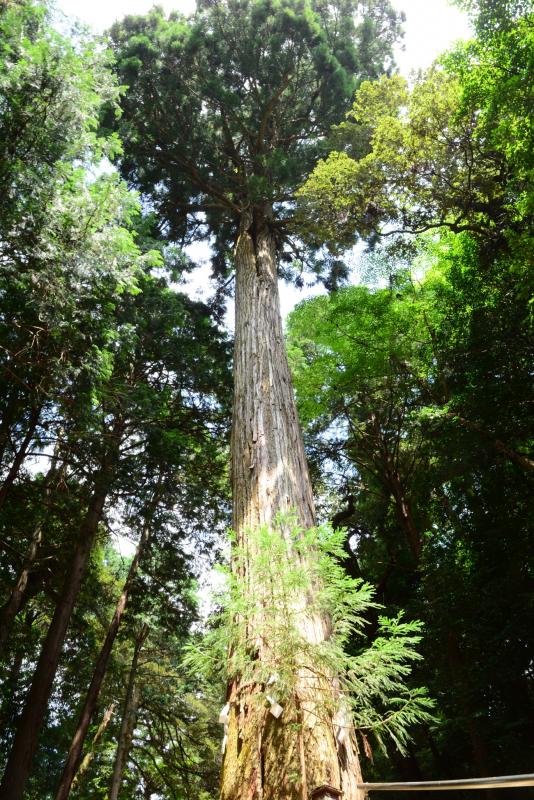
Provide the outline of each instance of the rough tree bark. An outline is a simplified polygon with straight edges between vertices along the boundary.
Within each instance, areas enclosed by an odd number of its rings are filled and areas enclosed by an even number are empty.
[[[33,675],[32,684],[28,693],[23,711],[17,723],[15,735],[0,788],[0,797],[4,800],[22,800],[31,765],[37,746],[39,734],[46,711],[67,630],[79,591],[98,525],[101,519],[117,459],[122,429],[122,421],[117,421],[110,436],[111,441],[94,484],[94,489],[83,521],[79,530],[76,548],[66,573],[64,584]]]
[[[257,209],[243,213],[235,254],[236,266],[236,318],[234,364],[234,399],[232,441],[233,526],[239,543],[247,549],[247,531],[262,524],[270,525],[278,512],[293,512],[302,528],[315,526],[314,503],[285,350],[278,294],[276,250],[269,209]],[[221,800],[324,800],[337,797],[353,800],[362,796],[356,785],[361,779],[355,734],[352,729],[341,746],[337,745],[334,720],[326,717],[324,710],[335,693],[335,678],[315,684],[310,692],[310,674],[299,672],[294,700],[286,703],[282,716],[278,720],[254,703],[254,696],[262,687],[246,685],[235,679],[229,689],[230,712],[222,779]],[[329,635],[329,620],[310,617],[303,612],[302,631],[309,641],[319,642]],[[252,591],[262,592],[262,587],[251,587]],[[257,658],[262,657],[260,644]]]
[[[90,749],[84,757],[80,765],[75,774],[72,784],[72,788],[75,789],[80,783],[83,777],[95,756],[95,748],[99,741],[103,736],[113,716],[115,708],[114,702],[104,713],[102,721],[93,738]]]
[[[65,800],[69,796],[72,784],[80,763],[83,746],[91,720],[95,710],[103,680],[106,673],[114,642],[116,638],[132,585],[138,571],[139,563],[152,531],[151,518],[145,522],[142,533],[123,588],[96,663],[92,678],[79,719],[77,727],[72,740],[60,783],[54,800]]]
[[[127,759],[131,745],[139,703],[140,689],[137,679],[138,662],[141,651],[149,632],[148,626],[144,625],[136,639],[132,661],[130,669],[124,708],[119,735],[115,760],[109,795],[109,800],[118,800]]]

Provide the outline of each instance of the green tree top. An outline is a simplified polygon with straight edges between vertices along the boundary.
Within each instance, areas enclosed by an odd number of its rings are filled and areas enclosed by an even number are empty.
[[[121,173],[151,200],[162,221],[162,229],[174,240],[215,234],[219,245],[216,265],[222,273],[226,268],[223,250],[234,240],[243,211],[254,206],[272,214],[281,253],[288,241],[288,224],[293,216],[293,194],[322,151],[324,138],[333,123],[343,114],[357,85],[364,78],[377,78],[392,62],[392,46],[399,34],[401,16],[395,13],[388,2],[355,3],[344,0],[328,4],[320,0],[227,0],[215,3],[201,2],[195,15],[187,19],[173,12],[167,21],[159,8],[144,17],[128,17],[111,30],[120,81],[128,86],[122,102],[123,115],[117,125],[126,150],[121,162]]]
[[[46,206],[54,185],[72,170],[74,162],[86,164],[96,161],[103,155],[110,155],[119,149],[117,135],[102,137],[98,131],[99,112],[104,102],[113,107],[119,90],[109,68],[110,54],[91,37],[79,34],[74,42],[61,35],[50,24],[50,12],[47,2],[2,3],[0,12],[0,236],[12,239],[15,230],[23,230],[26,240],[47,220]]]
[[[417,80],[411,90],[400,76],[385,77],[376,82],[364,82],[356,95],[354,106],[333,134],[334,151],[318,165],[299,192],[302,215],[312,240],[327,239],[333,248],[352,243],[357,233],[364,236],[391,234],[395,231],[418,233],[433,228],[446,228],[455,232],[468,231],[480,240],[491,242],[491,247],[518,244],[532,225],[533,211],[532,172],[534,167],[532,113],[534,100],[531,77],[534,57],[533,14],[507,20],[507,27],[456,47]]]

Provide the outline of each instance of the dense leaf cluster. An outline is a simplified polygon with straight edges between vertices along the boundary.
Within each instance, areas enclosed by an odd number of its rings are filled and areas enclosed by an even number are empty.
[[[330,128],[347,109],[356,86],[365,78],[375,78],[392,64],[392,47],[399,35],[401,18],[387,2],[325,2],[314,0],[231,0],[219,3],[200,3],[196,14],[188,20],[173,12],[167,20],[157,9],[144,17],[127,17],[111,31],[120,81],[130,87],[121,104],[122,117],[107,122],[120,132],[126,154],[119,160],[122,175],[148,197],[157,211],[161,229],[174,240],[215,237],[214,260],[215,274],[226,275],[231,265],[230,248],[234,244],[243,210],[255,208],[270,216],[275,227],[281,268],[290,271],[291,263],[301,258],[300,247],[291,228],[295,191],[324,149],[324,139]]]

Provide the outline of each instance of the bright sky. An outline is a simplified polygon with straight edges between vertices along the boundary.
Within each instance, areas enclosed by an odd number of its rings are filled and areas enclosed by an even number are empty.
[[[464,38],[470,35],[466,16],[445,0],[393,0],[393,5],[405,12],[407,18],[405,29],[405,51],[397,53],[397,59],[402,72],[406,74],[413,69],[428,66],[436,56],[458,38]],[[57,0],[57,4],[67,15],[75,17],[90,25],[95,31],[102,32],[116,20],[128,14],[143,14],[156,4],[155,0]],[[163,6],[166,11],[177,10],[187,14],[193,10],[195,4],[194,0],[158,0],[157,4]]]

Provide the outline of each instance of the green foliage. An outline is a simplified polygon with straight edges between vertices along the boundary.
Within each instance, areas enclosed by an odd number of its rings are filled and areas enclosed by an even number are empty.
[[[117,121],[113,114],[107,123],[120,132],[125,154],[118,160],[122,174],[146,196],[165,225],[168,236],[175,242],[214,235],[214,264],[217,274],[227,273],[242,211],[252,206],[274,217],[282,269],[299,256],[288,226],[293,216],[294,192],[323,150],[325,134],[345,110],[359,80],[377,77],[391,60],[392,47],[399,34],[401,16],[393,11],[389,2],[318,2],[314,0],[228,0],[216,3],[200,3],[197,12],[188,20],[173,12],[167,20],[157,8],[145,17],[127,17],[110,30],[120,82],[128,87],[121,101],[122,116]],[[177,114],[168,114],[170,108],[179,109]]]
[[[27,239],[38,234],[40,227],[47,222],[46,205],[50,202],[54,184],[67,184],[75,161],[86,164],[117,152],[118,140],[115,136],[102,138],[97,133],[99,111],[104,103],[115,103],[118,88],[109,70],[109,54],[88,37],[79,35],[75,44],[57,33],[49,24],[47,5],[39,2],[3,3],[0,12],[0,209],[2,240],[7,230],[13,236],[14,230]]]
[[[417,737],[410,751],[420,767],[437,777],[446,770],[467,776],[484,763],[520,771],[528,767],[529,751],[524,745],[532,711],[527,653],[531,651],[534,620],[529,588],[532,572],[532,530],[528,509],[533,463],[522,460],[528,455],[533,432],[529,415],[531,347],[529,298],[524,279],[526,265],[516,256],[498,254],[492,262],[470,235],[450,235],[419,241],[413,275],[390,264],[391,282],[388,288],[351,287],[302,304],[291,315],[288,326],[289,350],[297,396],[322,513],[344,522],[351,534],[347,565],[353,574],[374,583],[390,616],[402,609],[424,621],[426,634],[422,644],[424,663],[407,682],[425,680],[438,705],[440,725]],[[399,773],[379,760],[376,778]]]
[[[7,492],[0,513],[0,611],[24,566],[29,570],[22,605],[0,655],[1,713],[0,759],[8,753],[44,636],[54,613],[103,460],[118,440],[118,457],[105,487],[107,501],[67,637],[27,793],[28,798],[52,798],[92,672],[124,579],[124,566],[111,546],[116,531],[136,541],[157,488],[151,547],[146,551],[108,671],[90,735],[95,734],[105,707],[122,705],[125,672],[139,620],[150,620],[162,670],[145,668],[146,706],[141,705],[140,721],[147,745],[137,742],[140,766],[130,779],[133,792],[149,777],[159,794],[170,797],[181,791],[194,798],[215,784],[216,760],[210,721],[192,681],[185,685],[177,676],[178,652],[196,613],[191,602],[191,540],[202,559],[214,548],[221,520],[227,523],[226,445],[229,347],[206,306],[190,300],[170,284],[192,267],[181,249],[163,242],[154,215],[141,216],[139,199],[116,174],[101,173],[101,158],[118,153],[117,137],[97,130],[102,105],[113,109],[119,88],[109,70],[109,52],[83,34],[71,42],[51,28],[46,4],[25,2],[1,5],[0,59],[0,479]],[[107,791],[118,725],[113,722],[96,748],[92,769],[75,794],[83,799],[101,797]],[[165,783],[152,763],[165,740]],[[187,738],[193,728],[204,743],[197,748]],[[163,699],[164,671],[170,676]],[[199,776],[189,778],[193,763]],[[10,479],[18,455],[21,463]]]
[[[531,0],[454,0],[455,4],[468,11],[475,26],[478,36],[482,39],[487,39],[499,34],[513,27],[517,20],[528,16],[532,9]]]
[[[27,794],[29,800],[52,798],[79,709],[128,566],[112,545],[117,531],[135,541],[154,501],[151,544],[145,551],[89,732],[94,736],[105,708],[116,702],[116,714],[94,751],[94,761],[72,796],[82,800],[106,797],[134,645],[143,623],[151,626],[137,669],[141,695],[124,795],[190,799],[215,797],[220,754],[215,716],[225,679],[239,675],[259,686],[258,702],[290,702],[299,668],[342,681],[323,712],[352,712],[368,753],[367,733],[402,750],[387,762],[377,755],[376,778],[453,777],[529,771],[532,734],[533,541],[529,500],[531,420],[532,111],[533,31],[530,1],[458,0],[472,15],[478,38],[457,46],[411,86],[390,71],[401,18],[387,2],[232,0],[202,3],[190,19],[156,10],[113,26],[110,49],[79,30],[69,39],[52,28],[48,3],[22,0],[0,6],[0,476],[6,493],[0,511],[0,591],[3,604],[28,558],[28,547],[39,533],[21,608],[0,659],[0,757],[6,756],[103,458],[120,419],[125,426],[97,537],[71,623]],[[286,519],[273,529],[249,532],[247,552],[234,540],[233,564],[206,632],[199,626],[192,576],[213,558],[229,514],[226,460],[229,346],[206,307],[176,292],[176,283],[192,266],[178,243],[213,236],[216,272],[227,273],[240,214],[251,205],[271,216],[283,274],[328,266],[331,289],[348,271],[339,254],[360,235],[376,244],[364,260],[372,290],[361,285],[304,303],[289,322],[290,357],[322,516],[347,523],[347,537],[325,526],[302,532]],[[376,247],[378,235],[428,230],[433,234]],[[143,202],[114,174],[101,174],[101,158],[115,159]],[[314,615],[331,619],[331,634],[316,644],[310,635]],[[432,705],[421,684],[435,697],[439,724],[432,719]]]
[[[353,111],[331,134],[335,151],[317,167],[301,191],[303,217],[312,237],[323,238],[338,252],[361,234],[375,244],[367,276],[378,266],[382,274],[373,276],[374,291],[358,286],[304,304],[293,313],[289,324],[290,350],[297,394],[323,513],[346,523],[352,535],[348,564],[352,573],[373,582],[390,615],[402,608],[426,624],[421,675],[436,701],[440,723],[416,734],[409,758],[392,766],[378,759],[376,778],[484,774],[527,770],[531,759],[532,679],[527,653],[532,651],[533,609],[528,587],[532,579],[532,524],[527,510],[531,484],[531,382],[532,114],[532,22],[529,5],[493,3],[479,3],[478,39],[459,46],[411,87],[397,77],[361,85]],[[435,228],[439,235],[397,238],[392,246],[376,246],[378,235],[391,236],[397,228],[403,233]]]
[[[492,243],[491,247],[521,247],[521,235],[532,227],[532,74],[534,54],[532,16],[527,14],[489,38],[465,43],[444,56],[426,73],[417,78],[411,90],[400,76],[385,77],[374,83],[365,81],[356,94],[355,103],[345,122],[335,128],[331,142],[336,149],[318,165],[298,192],[301,203],[301,218],[312,240],[325,239],[333,249],[352,243],[355,236],[390,235],[396,230],[415,233],[434,228],[470,232],[479,240]]]
[[[193,674],[203,674],[208,683],[221,681],[221,664],[226,663],[225,677],[229,680],[239,675],[241,681],[263,687],[257,696],[259,702],[270,702],[273,696],[282,706],[298,693],[299,674],[305,669],[311,673],[313,682],[338,677],[342,700],[331,697],[320,713],[334,715],[338,702],[350,708],[357,730],[373,733],[381,747],[388,736],[402,752],[410,738],[409,729],[419,723],[430,720],[433,703],[423,689],[407,690],[404,680],[419,657],[416,648],[421,639],[421,623],[403,621],[400,615],[394,619],[379,616],[378,633],[370,646],[365,646],[366,613],[380,607],[373,600],[373,590],[369,583],[349,577],[343,566],[345,530],[334,531],[327,525],[305,531],[298,527],[293,519],[280,517],[271,529],[264,526],[247,533],[245,545],[232,540],[232,567],[224,570],[225,587],[214,599],[220,610],[213,615],[199,643],[188,645],[186,663]],[[317,640],[313,632],[314,620],[330,619],[331,628],[326,639]],[[355,638],[361,643],[354,654],[348,652],[347,643]]]

